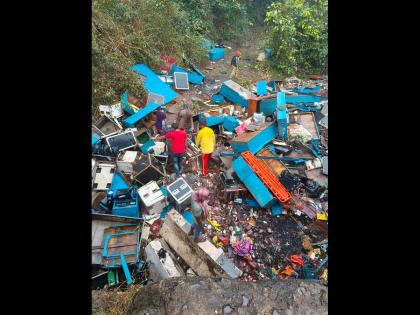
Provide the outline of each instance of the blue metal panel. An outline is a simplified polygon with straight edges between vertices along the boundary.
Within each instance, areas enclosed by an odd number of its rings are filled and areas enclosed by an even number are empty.
[[[125,278],[126,276],[127,284],[129,285],[133,282],[129,271],[128,266],[125,260],[124,255],[121,254],[120,257],[121,266],[122,266],[124,272]]]
[[[245,203],[246,203],[250,206],[254,208],[260,208],[260,206],[257,202],[256,200],[248,198],[245,199]]]
[[[281,108],[286,106],[286,101],[285,92],[278,92],[277,95],[277,108]]]
[[[208,51],[208,56],[210,60],[215,61],[224,58],[225,53],[223,48],[214,48]]]
[[[320,86],[316,86],[315,88],[310,88],[298,89],[294,89],[293,92],[301,94],[312,94],[321,90]]]
[[[92,136],[92,145],[96,144],[100,139],[96,137],[93,135]]]
[[[260,101],[260,112],[264,113],[266,115],[270,115],[275,112],[277,106],[277,102],[276,98],[272,98],[270,99],[264,99]]]
[[[154,146],[156,143],[151,139],[149,140],[145,143],[142,145],[140,149],[142,153],[147,154],[148,154],[148,152],[149,148]]]
[[[208,116],[210,117],[206,117],[207,126],[209,127],[214,126],[218,124],[219,124],[223,123],[224,119],[224,117],[214,116]]]
[[[226,99],[230,100],[231,102],[235,104],[239,104],[243,107],[248,108],[248,100],[245,99],[241,97],[238,93],[227,86],[223,84],[222,85],[219,93],[223,95]]]
[[[233,132],[238,125],[239,127],[239,123],[236,117],[231,116],[227,116],[225,117],[224,118],[223,125],[224,129],[228,131]]]
[[[204,78],[204,77],[196,73],[194,73],[192,72],[177,66],[178,65],[174,64],[173,65],[170,71],[170,74],[172,74],[175,72],[182,72],[187,73],[188,79],[189,82],[197,85],[202,83]]]
[[[139,110],[134,114],[130,116],[123,120],[124,125],[128,126],[129,127],[135,127],[135,123],[139,122],[138,121],[146,116],[155,110],[161,105],[153,103],[150,103],[149,105]]]
[[[223,104],[224,102],[224,97],[222,95],[218,94],[213,94],[211,99],[212,101],[212,103],[219,104]]]
[[[282,206],[277,202],[272,206],[271,210],[271,214],[274,216],[282,214],[283,210]]]
[[[234,152],[239,153],[249,150],[251,153],[255,154],[259,151],[266,145],[274,139],[277,135],[277,131],[275,123],[272,123],[263,130],[250,139],[245,143],[239,142],[235,142],[235,138],[231,143],[232,149],[233,147]]]
[[[259,96],[265,94],[267,94],[267,86],[266,81],[262,80],[264,81],[260,81],[256,82],[257,94]]]
[[[306,95],[300,95],[296,96],[286,96],[286,103],[292,103],[290,104],[299,103],[310,103],[319,102],[321,101],[321,97],[320,96]]]
[[[121,175],[117,172],[114,175],[112,182],[112,184],[110,190],[112,190],[114,193],[114,197],[117,191],[117,190],[126,189],[130,188],[129,187],[129,186],[125,181]]]
[[[288,138],[288,132],[287,115],[287,111],[283,110],[278,110],[277,113],[277,121],[279,136],[285,140],[289,139]]]
[[[121,98],[121,106],[124,111],[130,115],[132,115],[136,112],[128,105],[128,98],[127,93],[126,91],[122,93]]]
[[[165,104],[170,102],[179,95],[169,87],[166,83],[162,82],[158,76],[144,64],[138,64],[131,67],[130,69],[142,75],[146,76],[146,81],[145,79],[144,85],[147,91],[153,93],[163,95]]]
[[[134,217],[138,218],[139,216],[139,197],[137,193],[136,195],[136,204],[123,207],[119,207],[114,204],[112,212],[113,215],[119,216],[130,217]]]
[[[271,80],[268,84],[268,86],[272,88],[274,93],[275,91],[276,93],[276,82],[273,80]]]
[[[204,78],[207,76],[197,67],[193,65],[192,66],[192,67],[194,70],[195,71]]]
[[[232,162],[232,167],[235,171],[235,172],[244,184],[261,207],[268,207],[272,205],[276,200],[267,188],[259,178],[253,171],[251,167],[246,163],[242,157],[239,157]]]

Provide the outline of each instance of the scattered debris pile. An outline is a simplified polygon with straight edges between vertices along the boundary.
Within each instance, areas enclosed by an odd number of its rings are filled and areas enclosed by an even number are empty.
[[[143,284],[169,278],[194,276],[236,278],[247,282],[261,280],[316,279],[328,282],[328,78],[317,76],[306,82],[295,78],[255,82],[255,87],[249,90],[230,79],[218,84],[209,77],[210,67],[202,71],[192,64],[187,68],[177,67],[175,59],[161,55],[163,63],[160,72],[154,72],[145,65],[135,65],[131,69],[139,74],[149,94],[146,100],[139,99],[125,90],[119,102],[110,106],[100,105],[100,117],[92,126],[92,289],[130,286],[133,282]],[[176,119],[181,104],[191,105],[193,126],[187,142],[182,177],[175,178],[170,142],[156,140],[156,110],[160,108],[166,111],[167,117],[162,128],[163,133],[168,132]],[[204,225],[206,241],[196,243],[188,235],[192,226],[191,196],[200,186],[210,190],[209,215]],[[204,121],[215,132],[217,143],[209,164],[209,174],[203,177],[201,153],[195,144],[199,121]],[[209,47],[209,60],[224,60],[223,47]]]

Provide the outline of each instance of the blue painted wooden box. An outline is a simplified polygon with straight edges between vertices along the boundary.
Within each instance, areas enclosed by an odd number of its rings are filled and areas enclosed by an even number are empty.
[[[287,115],[287,111],[283,110],[278,110],[277,113],[277,123],[278,127],[279,137],[285,140],[289,139],[288,138],[288,132]]]
[[[254,172],[250,166],[246,163],[242,157],[239,157],[233,161],[231,165],[237,175],[244,184],[261,207],[269,207],[275,203],[276,199],[267,188],[264,184]]]
[[[237,83],[231,80],[226,80],[222,85],[219,93],[223,95],[224,97],[230,101],[235,104],[240,104],[243,108],[248,108],[248,100],[252,98],[256,98],[256,95],[248,90],[244,88]]]
[[[237,136],[232,140],[231,145],[233,149],[236,153],[240,153],[248,150],[255,154],[263,148],[267,144],[273,140],[277,135],[277,130],[275,122],[265,122],[260,130],[255,131],[251,132],[246,132]]]
[[[295,96],[286,96],[286,103],[292,103],[290,104],[297,103],[308,103],[319,102],[321,101],[321,97],[320,96],[306,95],[299,95]]]
[[[224,118],[223,125],[224,129],[228,131],[233,132],[238,125],[239,127],[239,123],[236,117],[231,116],[227,116],[225,117]]]
[[[208,116],[210,117],[206,117],[206,122],[208,127],[215,126],[215,125],[223,123],[224,119],[224,117],[214,116]]]
[[[264,113],[266,115],[270,115],[275,112],[277,105],[277,100],[276,98],[272,98],[270,99],[264,99],[260,100],[260,112]]]
[[[223,104],[224,102],[224,97],[222,95],[218,94],[213,94],[211,99],[213,103],[218,104]]]
[[[224,49],[220,48],[213,48],[208,51],[208,56],[210,60],[214,61],[219,60],[223,58],[225,54]]]

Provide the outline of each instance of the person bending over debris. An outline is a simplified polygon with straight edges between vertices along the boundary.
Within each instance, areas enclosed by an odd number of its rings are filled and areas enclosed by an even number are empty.
[[[163,135],[164,134],[163,127],[164,122],[166,118],[166,116],[165,111],[161,110],[161,107],[158,107],[156,111],[156,121],[155,125],[158,133],[159,135]]]
[[[206,233],[203,225],[203,220],[206,220],[208,216],[207,203],[209,196],[209,192],[206,188],[202,187],[197,190],[193,194],[191,201],[191,211],[193,215],[193,224],[189,233],[189,236],[192,236],[194,233],[194,241],[198,243],[198,242],[202,242],[206,240],[204,235]]]
[[[231,61],[232,69],[232,71],[230,75],[230,78],[232,78],[238,74],[238,68],[241,55],[240,51],[236,51],[234,56],[233,57]]]
[[[207,165],[208,161],[214,150],[215,145],[216,141],[214,132],[211,128],[207,127],[207,124],[205,120],[201,120],[203,121],[200,121],[200,126],[201,130],[198,132],[196,140],[196,146],[200,148],[201,148],[202,156],[202,172],[203,176],[207,176]]]
[[[186,130],[186,132],[193,132],[193,116],[188,104],[184,103],[182,106],[182,109],[178,114],[177,120],[179,128]]]
[[[182,173],[182,161],[185,154],[186,148],[187,132],[186,134],[185,130],[178,127],[177,123],[173,122],[172,125],[173,131],[167,133],[163,136],[159,136],[155,138],[157,140],[170,139],[172,140],[171,151],[172,156],[177,179]]]

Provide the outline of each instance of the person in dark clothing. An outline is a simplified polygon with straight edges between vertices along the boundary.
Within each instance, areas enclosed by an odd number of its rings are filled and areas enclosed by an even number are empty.
[[[234,56],[233,57],[231,61],[232,69],[232,73],[231,71],[230,78],[231,78],[237,75],[238,73],[239,62],[240,60],[241,55],[240,51],[236,51]]]
[[[165,121],[166,117],[166,115],[164,111],[163,111],[160,106],[156,111],[156,121],[155,125],[158,133],[159,135],[163,135],[164,134],[163,125]]]
[[[193,116],[188,104],[184,103],[182,106],[182,110],[180,111],[179,111],[177,119],[178,126],[180,129],[184,129],[188,134],[188,132],[192,132],[194,131],[193,120]]]

